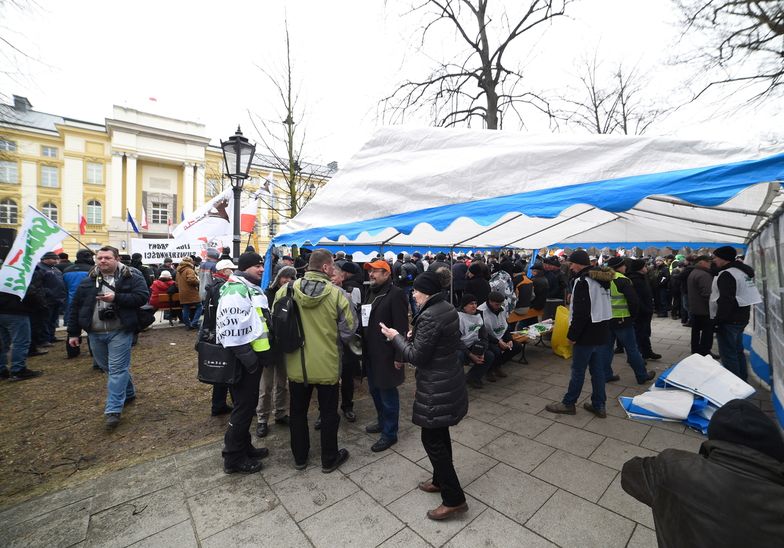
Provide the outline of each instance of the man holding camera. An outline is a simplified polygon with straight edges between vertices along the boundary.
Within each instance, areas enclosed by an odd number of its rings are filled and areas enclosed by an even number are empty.
[[[137,310],[148,301],[150,291],[141,272],[120,263],[118,249],[106,245],[98,251],[95,258],[96,265],[80,283],[73,299],[68,320],[68,344],[73,347],[79,346],[82,329],[87,331],[94,358],[101,369],[108,372],[108,393],[105,408],[106,426],[110,431],[118,425],[123,407],[135,399],[135,391],[130,372],[131,348],[135,334],[139,329]]]

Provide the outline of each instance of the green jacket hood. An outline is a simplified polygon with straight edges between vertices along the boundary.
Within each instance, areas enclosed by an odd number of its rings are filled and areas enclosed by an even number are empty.
[[[295,298],[299,306],[305,309],[315,308],[326,298],[329,293],[327,290],[331,282],[328,276],[322,272],[308,271],[305,275],[299,282],[294,284]]]

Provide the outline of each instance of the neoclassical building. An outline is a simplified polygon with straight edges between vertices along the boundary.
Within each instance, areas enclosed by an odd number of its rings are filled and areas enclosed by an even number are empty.
[[[13,105],[0,105],[0,233],[19,227],[23,212],[29,204],[35,206],[93,249],[109,243],[125,252],[130,247],[126,210],[141,224],[143,207],[149,227],[142,230],[142,238],[167,238],[171,226],[223,189],[223,160],[220,148],[211,144],[203,124],[115,105],[111,116],[102,124],[34,111],[27,98],[14,96]],[[261,202],[254,242],[263,249],[281,221],[279,204],[285,204],[288,198],[278,191],[270,198],[270,208]],[[272,178],[283,186],[282,172],[269,157],[257,153],[246,188],[252,190],[258,187],[263,177]],[[308,164],[305,168],[313,189],[324,184],[338,167],[334,163],[327,166]],[[69,237],[62,245],[67,252],[75,252],[78,244]],[[87,220],[86,234],[78,236],[81,215]],[[141,237],[130,232],[130,237]]]

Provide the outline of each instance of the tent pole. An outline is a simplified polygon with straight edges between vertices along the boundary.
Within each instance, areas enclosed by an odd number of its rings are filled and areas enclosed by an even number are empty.
[[[517,215],[506,220],[501,223],[494,225],[483,231],[477,234],[463,240],[452,245],[452,249],[469,241],[485,234],[512,221],[522,217],[523,213],[518,213]]]
[[[589,212],[595,209],[595,207],[592,207],[587,210],[576,214],[570,217],[561,220],[554,224],[529,234],[523,237],[508,243],[504,246],[507,247],[512,246],[514,243],[519,242],[528,238],[534,236],[543,232],[566,222],[574,219],[585,213]]]
[[[756,229],[750,228],[739,228],[734,226],[711,222],[705,221],[700,221],[698,224],[708,225],[717,227],[730,229],[751,232],[755,234],[760,233]],[[636,212],[645,213],[653,215],[676,219],[682,221],[684,221],[683,217],[675,215],[668,214],[651,211],[638,208],[630,208],[629,212]]]
[[[658,202],[665,203],[677,206],[688,207],[698,209],[702,209],[713,210],[721,212],[725,212],[756,216],[761,216],[767,218],[772,217],[768,213],[752,211],[734,208],[716,207],[697,205],[686,202],[682,202],[672,199],[653,197],[646,197],[645,199]]]

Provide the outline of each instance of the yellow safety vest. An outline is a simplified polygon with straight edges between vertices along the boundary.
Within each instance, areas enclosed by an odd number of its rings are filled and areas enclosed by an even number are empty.
[[[626,318],[631,316],[626,298],[622,293],[618,291],[615,280],[619,278],[627,278],[622,274],[615,271],[614,278],[610,284],[610,295],[612,314],[612,318]]]
[[[251,342],[252,349],[256,352],[261,352],[270,350],[269,331],[266,321],[263,315],[261,307],[255,307],[261,321],[262,328],[262,332],[259,338]]]

